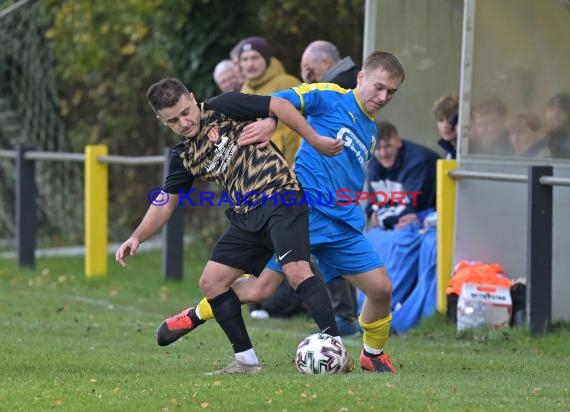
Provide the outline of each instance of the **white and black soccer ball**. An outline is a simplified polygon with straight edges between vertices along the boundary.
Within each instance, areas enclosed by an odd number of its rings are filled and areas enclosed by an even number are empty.
[[[341,341],[330,335],[323,333],[315,333],[302,340],[298,346],[295,358],[295,363],[297,370],[303,374],[328,374],[343,373],[348,357],[346,349]]]

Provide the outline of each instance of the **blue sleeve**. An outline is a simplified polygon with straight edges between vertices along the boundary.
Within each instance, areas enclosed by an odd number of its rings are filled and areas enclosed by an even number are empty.
[[[288,101],[295,107],[299,110],[301,109],[301,100],[299,96],[292,88],[284,90],[272,94],[272,96],[275,96],[283,98]]]
[[[281,97],[291,102],[304,116],[315,115],[326,110],[327,105],[325,95],[326,97],[327,90],[322,89],[322,84],[308,84],[304,83],[294,87],[274,93],[273,96]]]

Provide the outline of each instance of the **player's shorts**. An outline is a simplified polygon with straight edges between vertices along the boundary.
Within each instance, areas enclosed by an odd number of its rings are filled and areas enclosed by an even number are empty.
[[[275,253],[281,265],[296,261],[309,261],[310,257],[308,222],[308,208],[306,202],[301,202],[303,191],[298,192],[288,192],[291,196],[290,201],[286,205],[282,202],[268,202],[255,208],[247,213],[239,214],[230,209],[226,211],[227,216],[230,221],[230,225],[222,235],[216,244],[210,260],[232,267],[242,269],[246,273],[258,276]]]
[[[385,266],[363,233],[342,221],[332,219],[311,207],[309,215],[309,226],[311,253],[317,258],[319,267],[327,284],[337,277],[355,275]],[[281,272],[281,266],[272,258],[268,264],[268,268]]]

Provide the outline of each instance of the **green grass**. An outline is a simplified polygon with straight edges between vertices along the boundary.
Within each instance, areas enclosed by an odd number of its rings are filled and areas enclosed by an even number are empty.
[[[110,260],[110,273],[106,278],[84,279],[82,258],[40,258],[35,271],[17,270],[11,260],[0,260],[0,325],[3,332],[0,338],[0,410],[13,411],[57,410],[74,411],[175,411],[198,410],[223,411],[407,411],[570,410],[570,326],[559,326],[547,337],[531,338],[521,329],[470,334],[458,340],[453,327],[436,316],[406,335],[391,337],[387,349],[401,372],[396,375],[375,375],[358,370],[349,375],[323,376],[301,376],[293,366],[294,351],[299,341],[314,330],[312,321],[303,317],[290,320],[252,321],[245,315],[251,337],[264,368],[263,375],[252,377],[228,376],[206,377],[203,372],[224,366],[231,360],[231,347],[215,322],[209,322],[170,347],[157,347],[154,338],[155,329],[165,317],[198,300],[197,274],[205,257],[196,250],[189,250],[185,281],[164,283],[160,274],[160,256],[155,253],[143,254],[131,259],[128,268],[122,269]],[[344,342],[355,357],[360,351],[360,338],[348,338]]]

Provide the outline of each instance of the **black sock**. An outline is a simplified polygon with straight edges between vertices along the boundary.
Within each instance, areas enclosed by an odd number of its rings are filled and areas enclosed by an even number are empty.
[[[215,318],[218,323],[221,327],[230,341],[233,347],[234,353],[242,352],[252,348],[252,345],[246,329],[241,310],[241,302],[231,287],[228,291],[208,300]]]
[[[190,318],[194,326],[197,326],[202,324],[206,322],[198,317],[196,313],[195,308],[194,308],[189,311],[187,316]]]
[[[338,328],[336,324],[333,310],[329,295],[325,284],[319,276],[311,276],[302,282],[295,291],[302,297],[304,303],[312,317],[315,321],[319,329],[323,332],[333,336],[339,336]]]

